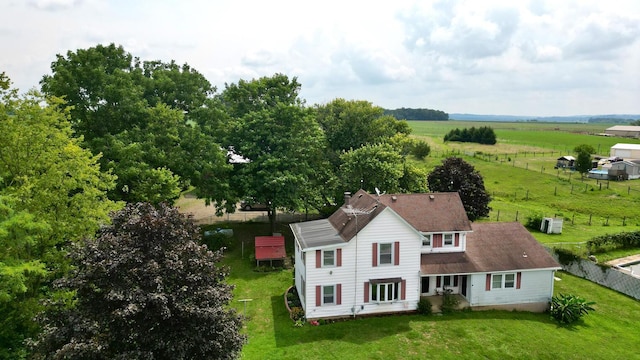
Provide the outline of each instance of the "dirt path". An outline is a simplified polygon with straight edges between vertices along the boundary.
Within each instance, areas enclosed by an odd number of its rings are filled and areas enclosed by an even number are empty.
[[[205,200],[196,198],[194,195],[188,194],[180,197],[176,202],[175,206],[183,213],[192,215],[194,220],[198,224],[211,224],[221,222],[234,222],[245,221],[268,222],[267,211],[242,211],[238,210],[234,213],[228,214],[226,213],[221,216],[216,216],[214,206],[205,206]]]

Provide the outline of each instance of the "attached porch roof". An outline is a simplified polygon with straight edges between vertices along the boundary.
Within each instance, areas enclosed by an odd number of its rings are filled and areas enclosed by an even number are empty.
[[[508,223],[472,223],[473,232],[467,234],[466,249],[465,253],[434,253],[421,255],[421,274],[457,274],[520,270],[547,269],[560,269],[560,265],[555,260],[533,236],[518,221]]]

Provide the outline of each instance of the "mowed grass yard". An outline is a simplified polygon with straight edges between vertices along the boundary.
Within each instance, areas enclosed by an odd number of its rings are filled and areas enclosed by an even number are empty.
[[[555,293],[574,294],[596,302],[596,310],[572,326],[561,326],[550,319],[548,314],[496,311],[462,312],[441,316],[404,315],[358,319],[317,326],[294,327],[284,305],[284,292],[293,282],[293,271],[289,269],[272,272],[258,272],[252,259],[254,236],[270,234],[268,225],[259,223],[232,223],[227,225],[235,230],[235,243],[226,253],[224,262],[230,269],[229,282],[235,285],[233,307],[246,314],[245,331],[249,339],[242,352],[242,359],[559,359],[585,359],[640,358],[640,301],[563,272],[556,274]],[[432,148],[432,154],[423,161],[410,160],[429,171],[448,156],[460,156],[473,165],[481,174],[492,197],[490,217],[481,221],[527,221],[527,217],[535,215],[564,218],[563,234],[551,235],[531,232],[542,243],[552,247],[567,247],[584,252],[584,242],[597,235],[640,230],[640,180],[602,183],[591,179],[581,179],[579,174],[554,170],[555,160],[562,155],[570,155],[575,145],[588,144],[608,156],[608,148],[618,142],[638,143],[638,141],[594,136],[609,126],[604,124],[488,123],[451,121],[447,122],[410,122],[415,136],[427,140]],[[443,143],[442,138],[451,128],[490,126],[496,130],[499,144],[492,146],[473,144]],[[640,249],[625,249],[597,255],[602,260],[640,253]],[[285,234],[288,254],[293,252],[293,239],[286,224],[280,224],[278,231]],[[245,306],[241,299],[251,299]]]
[[[563,273],[557,273],[559,280],[555,284],[555,293],[575,294],[596,302],[596,310],[572,326],[560,326],[549,318],[548,314],[500,311],[466,311],[440,316],[405,315],[365,318],[339,322],[318,326],[295,327],[289,318],[284,303],[284,293],[294,280],[291,268],[272,272],[258,272],[252,259],[254,236],[269,234],[269,225],[258,223],[233,223],[235,244],[226,253],[224,262],[230,269],[229,282],[235,285],[233,307],[247,315],[244,330],[249,339],[242,352],[242,359],[506,359],[588,359],[639,358],[640,302],[585,280]],[[281,224],[279,229],[285,236],[289,254],[293,250],[292,237],[285,224]],[[251,299],[244,307],[242,299]],[[244,258],[242,247],[244,241]]]

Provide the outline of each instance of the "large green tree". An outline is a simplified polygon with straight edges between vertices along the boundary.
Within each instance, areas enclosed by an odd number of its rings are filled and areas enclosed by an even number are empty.
[[[368,101],[354,100],[349,101],[339,98],[325,104],[316,106],[317,119],[325,134],[330,149],[339,154],[343,151],[347,151],[351,149],[356,149],[366,144],[374,144],[383,142],[399,133],[410,134],[411,130],[406,121],[398,120],[392,116],[384,114],[384,109],[374,105]]]
[[[8,78],[2,73],[0,77],[0,305],[0,358],[19,359],[22,349],[22,339],[37,330],[31,319],[38,308],[38,300],[43,297],[50,296],[49,282],[62,274],[68,269],[67,249],[71,243],[92,234],[107,221],[109,212],[116,209],[118,205],[107,199],[106,192],[114,186],[114,179],[112,175],[100,171],[97,157],[81,147],[79,139],[73,138],[68,111],[61,99],[43,96],[35,91],[19,96],[17,89],[11,89]]]
[[[435,167],[432,172],[428,175],[427,179],[429,190],[433,192],[458,192],[459,194],[469,219],[473,221],[479,218],[488,216],[491,209],[489,205],[491,198],[489,194],[485,189],[483,177],[472,165],[457,157],[451,157],[444,160],[441,165]]]
[[[32,342],[33,359],[234,359],[238,356],[246,338],[241,334],[241,318],[230,306],[233,287],[225,282],[229,270],[219,264],[222,258],[222,250],[213,253],[204,245],[199,245],[200,233],[195,225],[176,209],[162,204],[156,207],[146,203],[128,204],[124,209],[113,215],[112,224],[101,229],[96,239],[85,241],[72,252],[74,270],[56,285],[74,295],[73,299],[63,298],[49,303],[46,313],[40,318],[43,326],[43,333]]]
[[[206,109],[220,104],[211,100],[215,90],[203,76],[187,64],[180,66],[173,62],[148,61],[142,62],[118,46],[112,44],[67,52],[66,56],[59,55],[51,66],[52,74],[44,76],[41,82],[43,91],[48,94],[63,97],[71,107],[70,111],[73,127],[94,154],[102,154],[101,165],[104,170],[111,170],[117,177],[117,186],[109,193],[112,199],[130,201],[172,202],[182,190],[191,185],[200,186],[197,192],[209,202],[213,201],[220,208],[225,205],[228,195],[226,153],[218,145],[221,137],[214,133],[224,127],[217,125],[213,132],[202,131],[201,124],[203,118],[216,113],[216,109]]]
[[[586,144],[582,144],[575,147],[574,151],[577,155],[575,163],[575,169],[580,173],[582,177],[587,173],[593,168],[591,156],[595,153],[595,149],[590,145]]]
[[[228,134],[226,145],[248,162],[235,163],[230,186],[238,198],[250,198],[254,201],[270,205],[269,216],[273,227],[275,224],[275,211],[280,208],[297,209],[305,205],[302,200],[314,198],[311,189],[319,185],[317,176],[322,174],[322,153],[324,142],[323,135],[310,109],[304,107],[298,96],[300,86],[296,78],[290,79],[281,73],[274,76],[239,82],[228,86],[220,97],[231,115],[231,130]]]

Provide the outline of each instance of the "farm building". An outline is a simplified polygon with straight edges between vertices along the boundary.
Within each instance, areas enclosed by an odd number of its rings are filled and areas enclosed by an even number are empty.
[[[640,160],[626,160],[612,163],[611,164],[608,170],[610,179],[615,179],[615,176],[621,176],[625,179],[636,179],[640,178]]]
[[[631,159],[640,159],[640,144],[633,144],[619,143],[611,147],[610,152],[610,157],[618,157],[626,160]]]
[[[273,261],[284,261],[286,257],[285,244],[284,236],[278,235],[276,236],[259,236],[255,237],[255,255],[256,263],[259,267],[261,261],[269,261],[271,266],[273,265]]]
[[[519,222],[503,223],[470,223],[458,193],[383,194],[377,197],[360,190],[352,197],[345,193],[345,204],[327,219],[290,224],[295,238],[295,284],[307,319],[314,319],[415,311],[421,298],[438,297],[447,292],[472,309],[513,309],[535,311],[545,311],[553,294],[554,274],[561,267],[533,236]]]
[[[575,165],[575,157],[567,155],[566,155],[557,159],[557,163],[555,167],[557,169],[561,169],[568,168],[573,169]]]
[[[640,138],[640,126],[633,126],[617,125],[606,129],[605,131],[605,135],[612,136],[625,137],[636,138]]]

